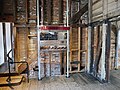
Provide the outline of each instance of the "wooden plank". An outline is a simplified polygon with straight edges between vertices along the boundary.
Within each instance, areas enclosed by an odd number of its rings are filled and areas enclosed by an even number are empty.
[[[118,69],[116,72],[112,72],[112,74],[114,74],[111,78],[111,83],[102,84],[92,77],[84,73],[79,73],[71,75],[71,77],[69,78],[64,77],[66,76],[49,77],[46,77],[39,81],[36,79],[31,79],[29,83],[25,82],[22,82],[24,83],[18,86],[13,87],[14,89],[15,90],[34,90],[32,89],[39,90],[95,90],[93,89],[98,90],[119,90],[120,88],[119,83],[120,85],[120,79],[117,78],[119,75],[120,77]],[[0,90],[11,90],[10,88],[6,87],[0,87]]]
[[[87,66],[88,62],[87,63],[88,57],[88,32],[86,27],[85,38],[85,43],[86,55],[85,68],[85,72],[87,70]]]
[[[64,69],[64,74],[66,74],[66,58],[67,60],[66,56],[66,52],[64,52],[64,65],[63,63]]]

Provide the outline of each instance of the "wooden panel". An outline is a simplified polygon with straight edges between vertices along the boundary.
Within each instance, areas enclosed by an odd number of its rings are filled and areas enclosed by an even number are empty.
[[[27,28],[17,28],[17,43],[18,57],[18,61],[24,60],[23,61],[27,59]]]
[[[106,0],[94,0],[92,3],[92,11],[93,9],[92,14],[93,15],[92,18],[93,21],[102,20],[103,18],[102,19],[103,15],[107,17],[111,17],[116,16],[120,14],[120,1],[118,0],[108,0],[106,3]],[[105,12],[103,12],[104,9]]]
[[[103,1],[101,0],[95,0],[97,1],[93,1],[92,4],[92,21],[95,21],[97,19],[98,20],[99,19],[100,20],[102,16],[100,17],[101,14],[103,14],[103,8],[102,4],[103,6]]]
[[[75,28],[71,28],[70,35],[70,73],[80,72],[81,68],[80,70],[81,65],[83,67],[85,67],[86,62],[87,58],[87,44],[88,46],[87,41],[88,38],[87,33],[88,33],[86,28],[75,27],[77,28],[73,27]],[[75,70],[73,69],[76,68]]]

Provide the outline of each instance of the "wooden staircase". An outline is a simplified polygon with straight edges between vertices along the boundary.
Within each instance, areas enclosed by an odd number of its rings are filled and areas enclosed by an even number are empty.
[[[8,74],[9,73],[4,73],[3,75],[2,73],[2,78],[0,75],[0,87],[9,86],[13,86],[20,85],[24,79],[25,77],[21,75],[15,74],[12,76],[11,75],[11,80],[7,80],[9,79]],[[3,76],[4,74],[6,76]]]
[[[29,83],[29,67],[27,62],[26,61],[16,62],[13,61],[12,58],[9,57],[9,55],[12,51],[12,48],[8,53],[7,55],[8,59],[8,70],[10,70],[6,73],[0,73],[0,87],[9,86],[10,87],[14,86],[19,85],[24,81],[25,77],[22,75],[20,74],[24,72],[23,71],[27,70],[26,71],[25,73],[27,74],[27,79]],[[22,63],[19,69],[20,69],[22,70],[18,70],[20,71],[16,73],[17,72],[11,72],[11,64],[15,64],[16,63]]]

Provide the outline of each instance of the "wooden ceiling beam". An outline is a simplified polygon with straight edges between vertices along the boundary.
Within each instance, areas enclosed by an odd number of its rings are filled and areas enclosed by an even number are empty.
[[[78,22],[80,18],[88,9],[88,2],[84,7],[79,10],[70,20],[70,24],[74,24]]]

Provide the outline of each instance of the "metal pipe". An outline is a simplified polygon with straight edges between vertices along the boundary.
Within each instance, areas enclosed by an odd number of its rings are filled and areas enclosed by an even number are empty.
[[[69,30],[67,30],[67,77],[69,77]],[[67,18],[67,28],[69,25],[69,15],[68,17],[69,9],[68,4],[68,0],[66,0],[67,2],[67,16],[66,14]]]
[[[67,4],[66,7],[67,5],[67,13],[66,11],[67,22],[68,23],[66,23],[68,27],[69,25],[69,4],[68,0],[66,0]]]
[[[39,12],[39,0],[37,0],[37,11],[36,9],[37,13],[37,34],[38,46],[38,80],[42,79],[41,78],[41,74],[39,73],[41,73],[40,66],[40,32],[39,28],[40,24],[39,26],[40,20],[40,19],[39,15],[40,17]]]

